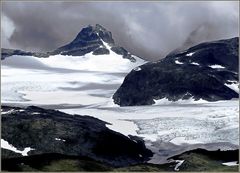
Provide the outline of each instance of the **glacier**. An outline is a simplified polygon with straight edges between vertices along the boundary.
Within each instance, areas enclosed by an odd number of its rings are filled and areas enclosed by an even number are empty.
[[[11,56],[2,61],[1,76],[2,81],[1,98],[2,104],[13,104],[22,106],[31,105],[56,109],[72,114],[89,115],[108,122],[107,127],[122,134],[127,136],[131,135],[143,138],[150,149],[155,150],[154,145],[163,144],[167,143],[171,150],[178,145],[179,150],[169,154],[165,158],[174,153],[182,151],[188,146],[193,146],[197,147],[209,144],[215,144],[212,148],[229,149],[238,147],[239,143],[239,114],[238,99],[225,101],[209,102],[202,100],[194,101],[193,99],[171,102],[166,99],[155,100],[155,105],[147,106],[142,106],[120,107],[113,103],[112,96],[116,90],[122,83],[127,73],[146,62],[138,58],[136,64],[112,52],[111,51],[110,55],[99,55],[95,56],[90,53],[80,57],[76,57],[61,55],[55,55],[48,58],[39,58],[28,56]],[[152,158],[151,162],[159,161],[156,157],[161,156],[164,161],[164,157],[156,150],[157,155]],[[236,89],[235,83],[235,87],[228,85],[231,88]]]

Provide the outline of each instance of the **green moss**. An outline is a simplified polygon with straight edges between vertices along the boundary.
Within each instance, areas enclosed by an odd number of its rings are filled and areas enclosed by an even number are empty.
[[[2,159],[2,170],[5,171],[11,171],[18,172],[23,171],[27,172],[36,171],[48,172],[71,171],[111,171],[112,167],[107,165],[107,164],[97,161],[87,157],[83,157],[71,156],[54,153],[49,153],[47,154],[35,155],[24,157],[20,157],[8,158]]]
[[[238,172],[239,168],[238,166],[228,166],[222,165],[222,161],[214,159],[210,157],[203,154],[195,153],[190,153],[186,154],[187,153],[183,154],[179,157],[180,160],[184,160],[183,164],[179,167],[180,171],[185,172],[190,172],[194,171],[199,172],[197,171],[212,172]],[[174,171],[174,168],[177,163],[171,163],[159,165],[153,164],[142,164],[136,165],[120,168],[114,169],[114,171],[125,172],[129,171],[136,172],[134,171],[155,172]]]
[[[212,159],[202,154],[195,153],[192,153],[188,154],[183,154],[180,158],[183,160],[185,160],[183,164],[180,167],[180,171],[206,171],[211,172],[215,171],[228,172],[238,172],[238,166],[228,166],[222,165],[222,161]]]
[[[138,164],[140,165],[135,165],[127,167],[119,168],[114,169],[115,172],[161,172],[174,170],[171,168],[174,167],[170,164],[164,164],[160,165],[152,164]]]
[[[43,155],[39,157],[32,156],[25,160],[21,158],[10,159],[8,162],[2,162],[6,172],[7,171],[23,171],[27,172],[36,171],[50,172],[77,171],[92,171],[96,172],[100,171],[129,172],[166,172],[174,171],[174,167],[175,167],[177,163],[173,162],[159,165],[155,164],[145,163],[134,165],[124,167],[114,168],[106,164],[87,158],[80,158],[65,156],[61,156],[50,157],[47,155]],[[184,153],[179,156],[178,160],[184,160],[183,164],[179,168],[181,172],[193,172],[191,171],[197,172],[201,171],[202,172],[238,172],[238,166],[230,166],[232,167],[222,165],[222,161],[218,160],[206,155],[198,153]]]

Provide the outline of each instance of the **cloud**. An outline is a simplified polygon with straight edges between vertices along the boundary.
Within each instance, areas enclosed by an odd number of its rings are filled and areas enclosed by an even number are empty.
[[[15,28],[14,23],[4,14],[2,14],[1,23],[1,33],[2,31],[1,36],[2,36],[1,40],[3,44],[4,43],[7,47],[10,47],[11,46],[9,42],[9,40],[13,33]]]
[[[201,42],[238,36],[239,24],[239,2],[222,1],[198,2],[189,2],[185,1],[183,2],[4,2],[2,7],[4,15],[13,23],[14,29],[10,37],[6,37],[3,31],[10,27],[5,24],[2,29],[2,35],[6,38],[2,40],[2,46],[13,46],[24,50],[45,51],[52,50],[69,42],[73,39],[82,28],[90,24],[94,24],[99,23],[111,31],[116,42],[134,54],[149,60],[154,60],[162,58],[168,53],[173,50],[183,46],[187,47]]]

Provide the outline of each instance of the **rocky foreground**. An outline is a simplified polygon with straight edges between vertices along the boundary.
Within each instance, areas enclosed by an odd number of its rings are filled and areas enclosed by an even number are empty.
[[[143,140],[137,137],[127,137],[121,134],[108,129],[105,122],[89,116],[71,115],[54,110],[44,109],[38,107],[32,106],[25,108],[2,106],[1,110],[2,114],[2,140],[9,143],[11,147],[6,147],[6,144],[1,146],[2,160],[2,170],[7,171],[179,171],[238,171],[238,167],[236,164],[232,166],[227,166],[222,163],[227,162],[238,162],[238,150],[226,151],[209,151],[200,149],[189,151],[173,157],[169,159],[169,163],[159,165],[147,163],[154,154],[145,147]]]
[[[64,155],[73,156],[89,157],[95,160],[109,164],[113,166],[123,166],[145,162],[153,155],[151,151],[146,148],[142,140],[136,137],[129,138],[119,133],[110,130],[105,126],[107,123],[95,118],[89,116],[69,115],[59,111],[43,109],[38,107],[32,106],[25,108],[26,109],[21,108],[2,106],[2,138],[10,144],[20,150],[24,150],[24,148],[30,147],[32,150],[28,152],[28,156],[56,153]],[[8,158],[11,155],[3,153],[3,158]],[[13,152],[10,157],[14,156]]]

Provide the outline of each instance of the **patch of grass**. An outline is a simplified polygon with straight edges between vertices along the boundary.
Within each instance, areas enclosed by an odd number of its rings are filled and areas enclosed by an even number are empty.
[[[56,154],[51,154],[35,155],[31,156],[14,158],[4,159],[2,159],[2,170],[5,171],[12,171],[16,172],[23,171],[27,172],[36,171],[50,172],[75,171],[111,171],[112,167],[108,165],[92,159],[85,157],[68,156],[66,155]]]
[[[68,159],[64,159],[62,160],[52,161],[49,165],[43,166],[41,169],[41,171],[55,171],[53,172],[62,171],[110,171],[110,168],[107,167],[102,164],[91,161],[77,160]]]
[[[164,164],[160,165],[152,164],[145,163],[147,164],[140,164],[126,167],[120,168],[116,168],[112,171],[119,172],[157,172],[172,171],[174,167],[174,165],[170,164]]]
[[[159,165],[155,164],[145,163],[128,166],[124,167],[114,168],[106,164],[89,158],[81,157],[77,157],[55,154],[44,154],[46,155],[33,156],[4,159],[2,161],[2,165],[3,171],[22,171],[29,172],[33,171],[54,172],[60,172],[69,171],[73,172],[76,171],[87,171],[102,172],[106,171],[123,172],[167,172],[173,171],[177,163],[173,162]],[[179,168],[181,172],[200,172],[238,172],[238,166],[228,166],[222,165],[223,161],[201,153],[189,152],[191,153],[184,153],[180,155],[175,159],[184,160],[183,164]]]
[[[198,171],[219,172],[217,171],[224,172],[238,172],[238,166],[228,166],[222,165],[222,161],[210,159],[208,156],[201,154],[195,153],[192,153],[188,154],[183,154],[180,158],[183,160],[185,160],[183,164],[179,167],[180,169],[180,171]]]

